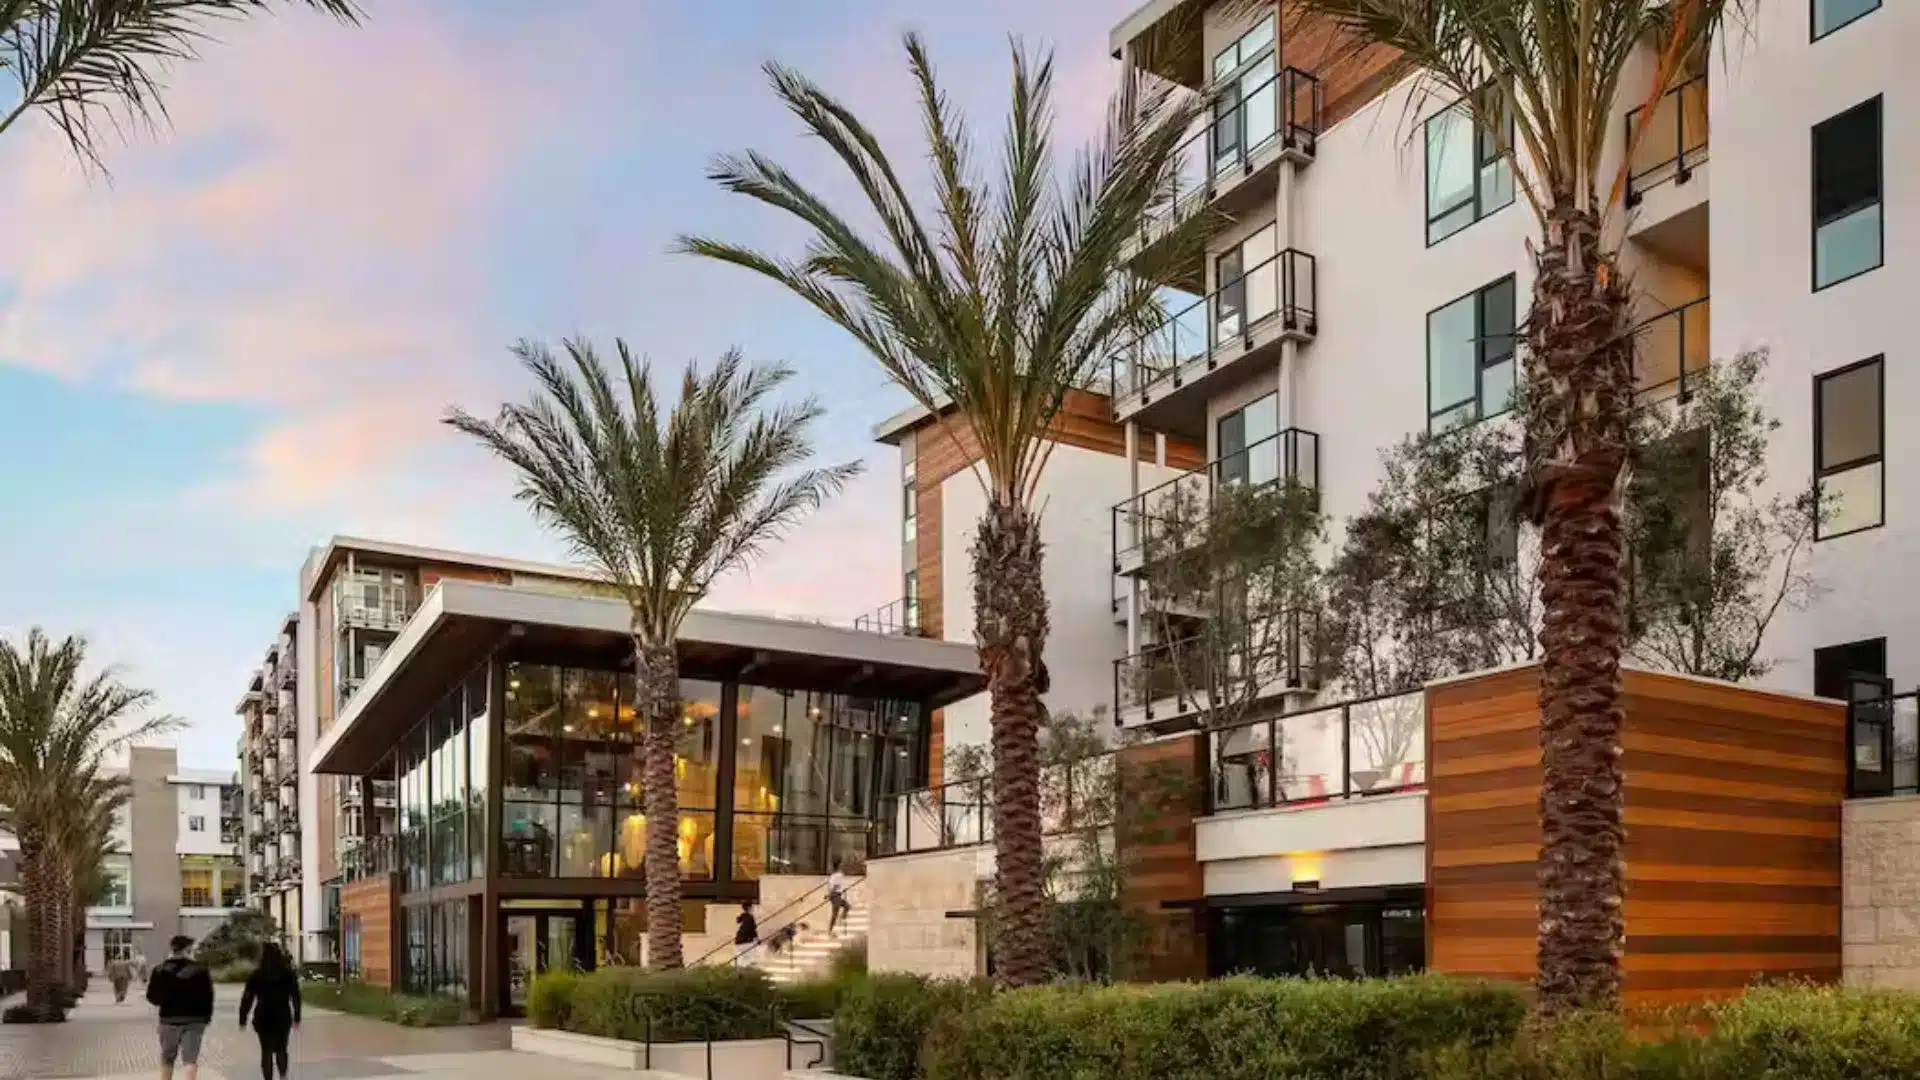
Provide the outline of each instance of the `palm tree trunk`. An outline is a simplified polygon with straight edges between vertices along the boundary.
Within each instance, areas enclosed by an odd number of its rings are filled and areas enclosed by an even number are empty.
[[[62,949],[56,909],[59,905],[59,897],[50,866],[43,833],[37,826],[23,825],[21,834],[22,878],[30,942],[27,960],[27,1003],[44,1013],[54,1007],[54,991],[57,985],[59,955]]]
[[[1021,503],[995,498],[981,520],[972,554],[977,644],[989,691],[991,716],[993,821],[996,858],[996,969],[1005,982],[1015,986],[1035,984],[1046,979],[1051,953],[1047,929],[1040,805],[1038,731],[1045,717],[1043,653],[1049,626],[1042,573],[1043,549],[1037,516]]]
[[[1584,1007],[1613,1007],[1619,998],[1624,935],[1621,660],[1625,629],[1625,541],[1621,518],[1633,389],[1633,350],[1626,283],[1602,245],[1597,218],[1562,203],[1551,216],[1547,237],[1536,259],[1537,276],[1527,326],[1530,389],[1537,399],[1531,413],[1530,446],[1540,457],[1542,656],[1540,691],[1542,765],[1537,1008],[1548,1015]]]
[[[648,966],[655,969],[683,967],[682,943],[681,874],[678,851],[678,813],[675,768],[675,752],[681,708],[675,643],[654,644],[634,635],[636,679],[645,725],[643,744],[644,811],[646,819],[644,876],[646,888]]]

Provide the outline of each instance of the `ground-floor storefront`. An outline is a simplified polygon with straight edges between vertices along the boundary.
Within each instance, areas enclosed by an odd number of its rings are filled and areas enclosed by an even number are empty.
[[[1416,885],[1403,887],[1335,890],[1322,894],[1285,893],[1266,896],[1226,896],[1209,898],[1207,931],[1209,975],[1252,974],[1270,976],[1370,977],[1417,971],[1425,967],[1424,887]]]

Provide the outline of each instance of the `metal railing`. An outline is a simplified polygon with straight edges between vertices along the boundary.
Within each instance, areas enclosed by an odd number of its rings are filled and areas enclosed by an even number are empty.
[[[297,737],[297,715],[290,706],[280,711],[275,730],[277,736],[284,739],[291,739]]]
[[[1279,693],[1312,689],[1317,680],[1316,651],[1319,615],[1317,611],[1289,610],[1273,614],[1274,624],[1262,628],[1257,641],[1235,648],[1224,647],[1218,640],[1201,635],[1156,645],[1113,661],[1113,698],[1116,717],[1124,722],[1131,711],[1140,710],[1145,721],[1176,717],[1234,703],[1244,704]]]
[[[1643,119],[1647,125],[1634,149],[1626,197],[1628,207],[1636,205],[1646,190],[1669,181],[1679,184],[1689,181],[1695,167],[1705,160],[1709,136],[1709,116],[1706,78],[1704,74],[1672,88],[1654,105],[1651,116],[1644,116],[1647,106],[1636,107],[1626,115],[1627,138],[1631,141]]]
[[[369,603],[366,593],[367,585],[363,582],[349,582],[336,597],[335,612],[336,629],[341,630],[355,628],[397,632],[403,627],[412,614],[404,589],[391,586],[380,586],[375,589],[375,598]]]
[[[1209,778],[1205,813],[1306,804],[1422,788],[1426,784],[1424,691],[1416,691],[1314,708],[1216,729],[1208,733]]]
[[[1230,104],[1219,95],[1225,86],[1214,88],[1215,102],[1175,151],[1173,199],[1155,213],[1155,221],[1182,216],[1209,202],[1218,183],[1233,174],[1249,172],[1254,158],[1272,148],[1297,149],[1311,157],[1317,150],[1317,137],[1321,130],[1324,107],[1323,90],[1318,77],[1289,66],[1251,88],[1240,92],[1239,101]]]
[[[1291,427],[1157,485],[1116,504],[1111,510],[1113,562],[1116,573],[1133,557],[1145,553],[1156,541],[1179,540],[1179,531],[1201,525],[1223,485],[1246,485],[1256,489],[1284,482],[1296,483],[1312,491],[1318,492],[1318,433]]]
[[[853,629],[866,632],[893,635],[916,636],[925,636],[920,622],[920,608],[917,596],[895,600],[869,613],[856,617],[853,622]]]
[[[1853,799],[1920,794],[1920,690],[1894,694],[1888,685],[1881,693],[1847,703],[1848,752],[1847,757],[1847,795]]]
[[[882,797],[873,850],[875,858],[972,846],[993,841],[991,776],[981,776]],[[1112,792],[1119,751],[1115,749],[1041,767],[1041,815],[1043,836],[1056,836],[1111,826],[1115,800]]]
[[[1209,370],[1216,364],[1215,353],[1231,347],[1235,355],[1252,345],[1254,332],[1276,322],[1283,329],[1312,335],[1317,332],[1316,262],[1314,256],[1295,248],[1287,248],[1172,313],[1156,328],[1141,335],[1109,357],[1108,372],[1113,394],[1149,394],[1168,382],[1178,388],[1184,365],[1204,360]]]
[[[1700,297],[1648,319],[1637,325],[1634,332],[1639,339],[1636,350],[1636,395],[1647,401],[1658,401],[1673,397],[1683,404],[1690,399],[1692,380],[1711,366],[1711,314],[1710,297]]]

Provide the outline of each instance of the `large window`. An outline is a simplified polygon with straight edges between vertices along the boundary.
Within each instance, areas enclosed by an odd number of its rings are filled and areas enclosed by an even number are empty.
[[[1425,127],[1426,199],[1427,244],[1431,246],[1514,202],[1510,155],[1502,150],[1512,148],[1514,127],[1511,113],[1506,114],[1504,135],[1499,139],[1476,124],[1470,103],[1462,101],[1428,118]]]
[[[1424,906],[1417,894],[1394,901],[1229,907],[1211,911],[1212,926],[1208,935],[1209,974],[1215,977],[1246,973],[1264,976],[1373,977],[1420,971],[1424,966]]]
[[[1216,424],[1218,467],[1216,477],[1221,483],[1247,483],[1258,485],[1276,480],[1281,472],[1278,435],[1278,398],[1276,393],[1270,393],[1221,417]]]
[[[484,788],[485,759],[486,669],[484,665],[433,703],[412,730],[400,738],[392,755],[370,776],[375,808],[361,808],[361,826],[378,821],[377,835],[361,843],[369,872],[380,872],[389,867],[403,875],[403,888],[410,892],[466,880],[484,873],[484,855],[470,856],[470,844],[484,833],[484,800],[471,794],[473,774]],[[478,744],[468,731],[468,719],[478,712]],[[391,793],[395,805],[391,815],[377,804]]]
[[[1812,133],[1813,175],[1813,286],[1816,291],[1878,268],[1883,262],[1884,233],[1882,199],[1882,99],[1877,96],[1815,126]]]
[[[1811,37],[1817,40],[1879,9],[1882,0],[1811,0]]]
[[[214,905],[214,874],[211,867],[198,865],[190,866],[183,865],[180,872],[182,884],[180,898],[181,907],[210,907]]]
[[[1877,357],[1819,376],[1815,380],[1815,476],[1820,505],[1817,538],[1828,539],[1884,524],[1884,363]]]
[[[132,962],[134,955],[133,929],[128,928],[110,928],[102,930],[103,960],[107,963],[122,961]]]
[[[1250,235],[1238,246],[1216,257],[1213,322],[1215,344],[1221,344],[1245,334],[1252,328],[1279,311],[1281,302],[1276,225],[1269,224]]]
[[[1233,43],[1218,52],[1213,60],[1214,119],[1211,138],[1214,170],[1217,174],[1246,160],[1249,155],[1265,146],[1278,131],[1277,59],[1274,51],[1275,21],[1271,16],[1262,18]]]
[[[1431,312],[1428,317],[1428,378],[1430,431],[1438,432],[1504,412],[1509,406],[1515,382],[1516,281],[1511,274]]]
[[[102,872],[105,884],[99,906],[114,908],[131,907],[131,860],[128,854],[113,853],[102,857]]]

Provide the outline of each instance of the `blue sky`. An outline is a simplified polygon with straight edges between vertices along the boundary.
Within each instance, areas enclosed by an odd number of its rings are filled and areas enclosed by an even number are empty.
[[[789,361],[828,407],[820,455],[870,462],[863,481],[715,599],[726,607],[850,616],[898,592],[892,454],[869,442],[870,426],[905,403],[861,353],[802,305],[740,271],[665,254],[676,233],[703,232],[794,251],[801,234],[769,211],[712,187],[702,173],[716,151],[765,150],[847,206],[854,193],[768,92],[758,66],[775,58],[812,74],[878,128],[903,169],[921,169],[917,122],[898,38],[909,27],[927,36],[945,81],[987,142],[999,135],[1008,76],[1007,35],[1057,49],[1061,134],[1074,144],[1095,133],[1116,70],[1103,45],[1133,1],[734,0],[728,4],[582,0],[370,0],[371,20],[356,31],[301,13],[223,28],[202,59],[172,73],[169,127],[108,148],[111,181],[84,173],[40,121],[17,126],[0,141],[0,633],[79,633],[190,725],[177,736],[184,765],[231,767],[243,683],[295,596],[297,568],[308,549],[336,532],[554,560],[562,551],[510,501],[511,477],[435,422],[452,402],[484,413],[526,389],[504,348],[517,337],[621,336],[672,368],[737,344],[753,359]]]

